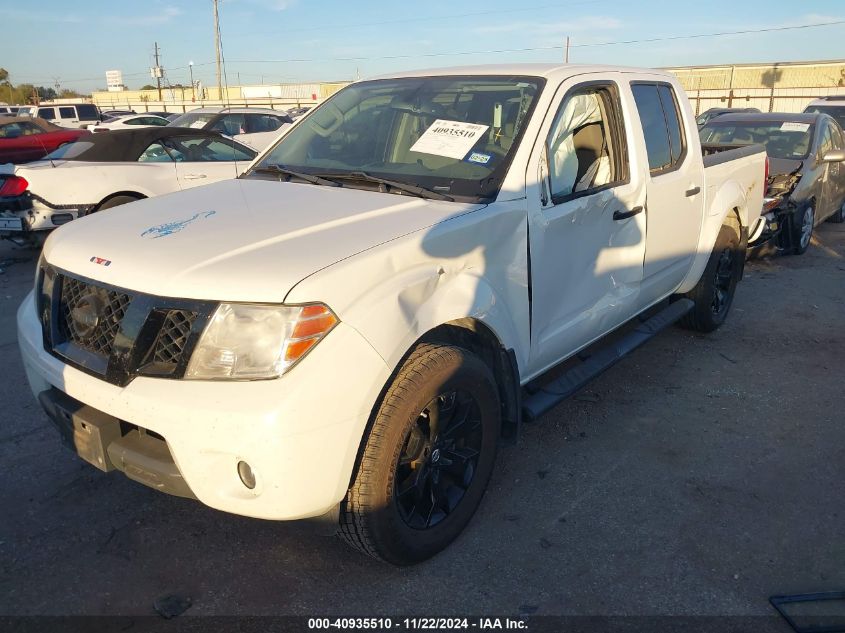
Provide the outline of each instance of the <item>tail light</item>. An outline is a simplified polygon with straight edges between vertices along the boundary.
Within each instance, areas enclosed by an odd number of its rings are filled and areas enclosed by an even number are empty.
[[[764,181],[764,190],[768,183],[770,172],[770,164],[768,155],[767,154],[765,162]]]
[[[27,180],[22,177],[16,176],[8,176],[0,185],[0,197],[15,197],[24,193],[27,189],[29,184]]]

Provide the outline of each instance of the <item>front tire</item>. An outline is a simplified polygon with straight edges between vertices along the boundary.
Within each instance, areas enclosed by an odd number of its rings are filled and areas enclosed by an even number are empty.
[[[741,275],[745,254],[740,245],[740,238],[735,228],[729,225],[722,225],[714,247],[702,276],[694,288],[684,295],[694,301],[694,308],[680,320],[679,324],[687,329],[706,333],[714,331],[724,322],[731,307],[736,287]]]
[[[449,545],[467,525],[481,501],[493,468],[501,424],[501,411],[495,378],[490,368],[476,356],[462,348],[446,344],[420,344],[405,362],[387,391],[368,436],[352,486],[341,506],[340,535],[351,546],[368,555],[395,565],[409,565],[428,559]]]
[[[806,252],[810,244],[815,224],[815,211],[813,205],[809,204],[801,210],[797,211],[792,215],[791,222],[793,246],[793,251],[795,255],[800,255]]]

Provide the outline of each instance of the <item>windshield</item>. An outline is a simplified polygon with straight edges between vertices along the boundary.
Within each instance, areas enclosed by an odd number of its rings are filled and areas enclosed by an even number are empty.
[[[491,199],[496,195],[545,80],[534,77],[472,76],[444,76],[377,80],[357,83],[341,90],[288,132],[250,173],[279,166],[301,173],[341,179],[344,187],[379,188],[370,177],[389,179],[397,183],[419,187],[454,198]],[[357,183],[356,174],[363,176]]]
[[[188,112],[170,121],[168,125],[175,127],[196,128],[201,129],[205,127],[213,118],[217,116],[217,113],[194,113]]]
[[[782,122],[720,122],[717,118],[700,130],[701,141],[705,144],[726,145],[748,145],[758,143],[765,145],[769,158],[790,159],[796,160],[806,158],[810,149],[813,126],[808,123]]]
[[[819,113],[826,114],[834,118],[839,124],[845,128],[845,106],[808,106],[805,112],[810,113]]]

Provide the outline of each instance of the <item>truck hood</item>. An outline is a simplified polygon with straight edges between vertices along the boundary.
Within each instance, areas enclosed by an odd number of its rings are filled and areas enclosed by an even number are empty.
[[[199,299],[280,303],[295,284],[318,270],[387,241],[424,229],[452,217],[479,209],[484,205],[434,201],[385,193],[293,183],[248,179],[225,181],[182,192],[131,203],[76,220],[56,230],[44,246],[44,256],[49,263],[68,272],[127,289],[163,296]]]

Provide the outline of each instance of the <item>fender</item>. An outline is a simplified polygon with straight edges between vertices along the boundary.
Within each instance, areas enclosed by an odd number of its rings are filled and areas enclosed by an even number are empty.
[[[703,273],[711,254],[721,227],[732,213],[740,225],[740,230],[747,230],[749,217],[748,206],[748,193],[735,181],[729,181],[722,186],[712,199],[711,203],[703,218],[696,254],[689,272],[676,292],[681,293],[688,292],[697,284]],[[710,191],[707,198],[710,199]]]
[[[434,328],[461,319],[472,318],[484,323],[497,337],[504,348],[514,350],[520,369],[527,363],[529,346],[529,313],[526,215],[519,204],[490,205],[483,210],[450,219],[426,230],[405,236],[337,263],[301,281],[286,295],[285,302],[322,301],[331,307],[342,321],[354,328],[367,340],[391,368],[395,368],[419,339]]]

